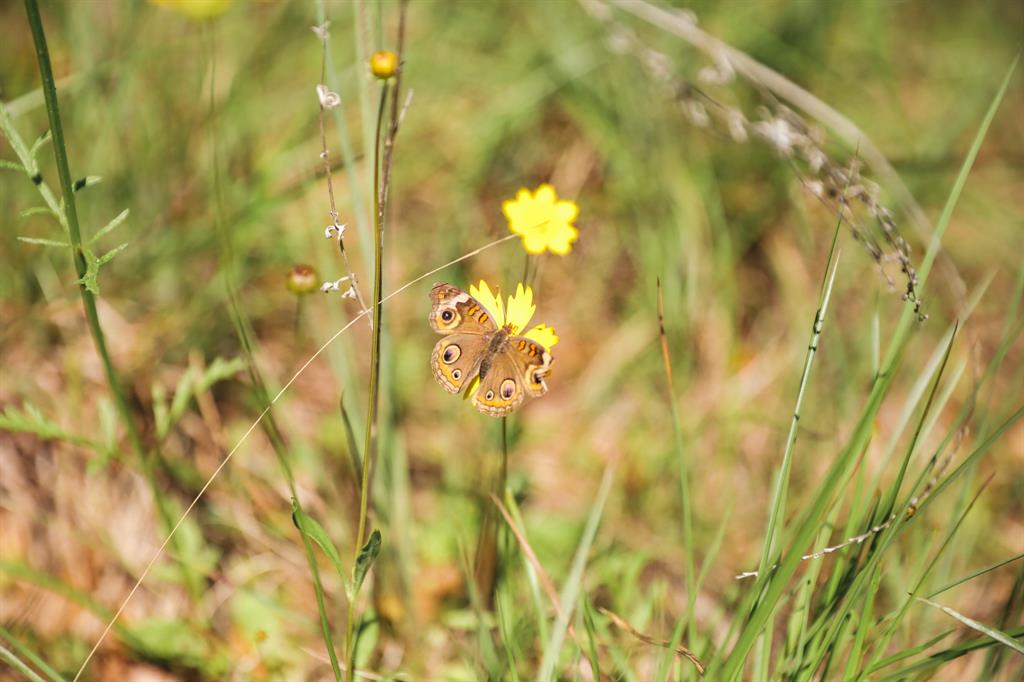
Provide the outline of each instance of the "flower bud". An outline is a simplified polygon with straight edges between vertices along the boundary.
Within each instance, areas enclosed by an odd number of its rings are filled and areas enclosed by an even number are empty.
[[[396,74],[399,64],[398,56],[394,52],[388,51],[378,51],[371,56],[370,61],[370,68],[372,73],[376,78],[384,80],[392,77]]]
[[[317,290],[318,284],[315,270],[311,266],[303,264],[297,264],[289,272],[287,278],[287,287],[289,291],[297,295],[307,294]]]

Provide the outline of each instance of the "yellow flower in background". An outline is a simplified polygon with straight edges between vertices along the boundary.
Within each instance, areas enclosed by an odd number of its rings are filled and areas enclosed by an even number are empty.
[[[218,17],[226,12],[235,0],[148,0],[152,4],[170,9],[182,15],[191,20],[198,21],[212,19]]]
[[[510,231],[522,237],[525,250],[531,254],[540,254],[547,251],[563,256],[570,252],[572,243],[578,238],[578,231],[572,224],[578,215],[579,209],[575,202],[567,200],[559,200],[553,187],[545,182],[532,193],[526,187],[519,190],[515,199],[503,202],[502,209],[509,223]]]

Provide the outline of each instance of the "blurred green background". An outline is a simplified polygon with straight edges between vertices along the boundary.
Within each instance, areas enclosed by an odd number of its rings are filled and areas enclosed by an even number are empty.
[[[757,567],[774,475],[782,455],[836,215],[803,189],[803,170],[758,139],[734,141],[722,125],[694,126],[675,87],[684,82],[757,120],[777,103],[764,88],[741,79],[709,85],[698,74],[715,62],[661,27],[599,2],[414,2],[408,8],[402,87],[412,93],[397,141],[385,244],[385,292],[508,233],[500,202],[546,181],[580,205],[579,240],[570,256],[541,259],[535,321],[553,324],[560,336],[550,394],[525,406],[511,421],[510,479],[540,561],[561,586],[607,462],[619,465],[584,579],[588,599],[665,641],[687,603],[677,458],[658,336],[655,283],[660,277],[691,486],[697,566],[708,566],[696,603],[697,646],[720,646],[743,591],[734,574]],[[314,87],[321,81],[320,4],[303,2],[236,2],[208,20],[145,2],[42,2],[73,177],[102,176],[76,195],[84,233],[90,235],[127,207],[130,218],[101,241],[102,251],[129,242],[99,273],[101,319],[147,441],[161,444],[160,485],[176,511],[184,507],[262,409],[238,363],[186,404],[164,434],[155,415],[187,374],[242,355],[228,306],[227,281],[234,281],[272,395],[358,308],[352,301],[316,293],[299,301],[284,286],[287,271],[307,262],[327,281],[347,273],[324,229],[330,221]],[[72,675],[164,536],[152,497],[130,454],[81,310],[69,254],[16,239],[61,237],[51,217],[19,213],[41,202],[26,176],[4,169],[0,189],[5,225],[0,243],[0,407],[8,411],[0,437],[0,624],[62,672]],[[511,240],[425,280],[387,303],[381,455],[374,481],[375,524],[384,534],[385,553],[375,570],[363,666],[416,679],[479,679],[488,668],[465,582],[499,452],[499,424],[439,389],[431,379],[427,292],[435,280],[466,287],[482,278],[511,290],[523,272],[524,252]],[[856,123],[887,157],[932,222],[938,217],[975,132],[1021,42],[1024,10],[1018,2],[698,2],[687,5],[699,27],[778,71]],[[203,497],[185,530],[189,562],[204,576],[201,594],[189,594],[174,561],[158,563],[89,670],[92,678],[320,679],[328,676],[309,575],[274,452],[257,429]],[[883,449],[900,431],[904,403],[951,320],[964,316],[966,298],[991,280],[957,340],[950,363],[967,368],[938,421],[947,428],[1013,323],[1024,248],[1024,98],[1019,70],[991,127],[944,239],[944,257],[923,294],[929,319],[917,328],[862,464],[868,476],[892,477]],[[899,269],[890,288],[873,259],[843,228],[836,288],[800,423],[789,510],[797,512],[852,429],[902,305]],[[304,505],[348,557],[358,503],[339,398],[361,435],[369,336],[360,321],[305,371],[275,407]],[[363,65],[369,51],[395,48],[398,3],[328,3],[332,84],[343,103],[326,121],[335,193],[352,264],[369,297],[372,128],[377,89]],[[974,480],[995,474],[944,560],[940,583],[1024,550],[1024,432],[1018,424],[986,456]],[[32,41],[20,2],[0,6],[0,94],[19,133],[31,143],[48,128]],[[1024,400],[1024,352],[1015,342],[985,390],[967,442]],[[885,612],[906,594],[913,570],[950,514],[926,515],[882,578],[877,607]],[[519,555],[508,565],[507,597],[524,680],[540,659],[528,581]],[[945,601],[982,622],[997,623],[1020,566],[988,573]],[[622,678],[649,679],[661,654],[598,618]],[[920,604],[897,643],[916,645],[956,623]],[[918,263],[926,245],[889,186],[880,189]],[[325,560],[322,567],[331,616],[342,631],[345,589]],[[857,150],[826,131],[824,150],[842,168]],[[983,653],[957,660],[941,679],[981,673]],[[51,147],[39,152],[42,177],[58,191]],[[669,77],[656,78],[644,50],[662,54]],[[343,168],[341,123],[353,162]],[[0,158],[16,160],[5,140]]]

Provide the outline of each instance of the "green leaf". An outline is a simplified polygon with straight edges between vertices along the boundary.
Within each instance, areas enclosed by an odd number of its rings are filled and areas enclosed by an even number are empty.
[[[19,212],[19,217],[23,219],[36,215],[45,214],[57,218],[59,221],[59,217],[48,207],[42,206],[36,206],[25,209]]]
[[[21,165],[16,163],[5,160],[0,160],[0,169],[12,170],[17,172],[26,173],[26,169]]]
[[[1018,653],[1024,656],[1024,645],[1017,641],[1008,634],[998,629],[985,625],[966,616],[950,608],[937,603],[925,598],[917,597],[918,600],[929,605],[939,609],[948,615],[956,619],[965,625],[981,633],[986,635],[1012,649]]]
[[[87,447],[98,451],[103,448],[97,443],[87,438],[66,432],[58,425],[47,418],[40,410],[30,403],[25,403],[21,410],[14,406],[8,406],[0,415],[0,430],[14,432],[31,433],[45,440],[57,440]]]
[[[76,282],[97,296],[101,295],[98,282],[98,276],[100,268],[108,262],[115,256],[127,247],[128,243],[126,242],[112,249],[102,256],[98,258],[87,246],[83,246],[82,253],[86,263],[86,272]]]
[[[176,386],[174,394],[167,416],[165,427],[167,430],[160,434],[161,438],[165,437],[169,431],[181,418],[187,409],[193,394],[194,377],[195,373],[191,368],[183,373]]]
[[[234,378],[236,374],[245,369],[246,365],[244,360],[240,358],[233,358],[229,360],[217,356],[202,375],[195,383],[195,393],[201,393],[206,391],[215,384],[221,381]]]
[[[163,440],[166,436],[169,430],[169,412],[167,404],[166,388],[160,383],[154,383],[151,389],[155,428],[158,439]]]
[[[158,619],[154,618],[143,622],[131,629],[135,648],[145,656],[164,661],[173,661],[177,664],[198,667],[202,665],[209,652],[209,645],[200,634],[192,630],[185,621],[168,619]]]
[[[540,672],[537,679],[544,681],[552,680],[564,639],[567,632],[572,611],[578,599],[590,549],[599,527],[604,507],[610,493],[614,479],[615,465],[610,463],[606,468],[602,481],[593,503],[585,526],[574,556],[568,576],[560,594],[561,610],[544,651]]]
[[[0,645],[0,660],[4,661],[14,669],[18,670],[20,673],[33,682],[45,682],[35,671],[22,661],[12,652],[2,645]]]
[[[73,182],[73,191],[78,192],[84,189],[99,183],[103,180],[101,176],[94,176],[90,175]]]
[[[98,297],[100,292],[99,289],[98,278],[99,266],[98,261],[94,254],[87,248],[83,248],[82,251],[86,266],[86,272],[75,282]]]
[[[97,268],[105,264],[122,251],[129,245],[125,242],[112,249],[102,256],[97,261]]]
[[[349,585],[350,593],[350,600],[355,598],[358,594],[361,588],[366,576],[379,554],[381,546],[381,532],[375,528],[360,551],[353,568],[351,585]]]
[[[51,140],[51,131],[49,129],[35,141],[29,151],[29,155],[34,158],[37,154],[40,148]]]
[[[130,212],[130,209],[126,209],[123,211],[95,233],[88,241],[88,245],[92,246],[101,238],[114,229],[126,220]]]
[[[201,375],[197,377],[197,372],[192,369],[187,370],[178,381],[170,405],[167,405],[166,390],[162,385],[153,385],[154,413],[156,419],[158,439],[164,439],[184,415],[195,395],[206,391],[212,386],[220,381],[231,378],[246,367],[241,359],[226,360],[218,356]]]
[[[37,668],[48,676],[51,682],[63,682],[63,678],[44,660],[34,652],[26,645],[13,636],[11,632],[0,625],[0,638],[5,640],[22,656],[30,662]]]
[[[297,501],[293,500],[293,509],[292,516],[293,522],[300,531],[315,542],[328,557],[334,565],[340,577],[344,580],[345,572],[338,551],[322,526],[313,518],[305,514],[298,505]]]
[[[587,636],[588,649],[587,654],[591,668],[591,672],[593,679],[597,680],[601,679],[597,642],[597,637],[592,610],[589,600],[586,595],[581,595],[583,620]]]
[[[51,247],[68,248],[70,247],[70,243],[42,238],[35,238],[18,236],[17,239],[23,242],[38,245]],[[39,212],[48,212],[48,209],[45,209],[38,207]]]

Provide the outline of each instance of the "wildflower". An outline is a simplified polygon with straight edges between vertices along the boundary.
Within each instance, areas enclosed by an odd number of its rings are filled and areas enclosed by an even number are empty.
[[[548,251],[560,255],[566,255],[571,249],[571,244],[578,238],[578,231],[572,224],[578,215],[579,210],[575,202],[566,200],[559,200],[553,187],[545,182],[533,193],[524,188],[519,190],[514,200],[505,201],[502,206],[503,212],[509,223],[510,231],[521,236],[525,250],[531,254],[539,254]]]
[[[233,3],[233,0],[148,0],[152,4],[168,8],[194,21],[202,21],[217,18],[226,12]]]
[[[313,267],[305,264],[297,264],[289,272],[287,278],[287,287],[289,291],[297,295],[301,295],[310,293],[318,288],[317,283],[316,273]]]
[[[533,299],[532,288],[520,282],[517,286],[515,295],[507,297],[507,305],[503,305],[497,288],[493,293],[487,283],[481,279],[479,285],[470,285],[469,294],[486,309],[499,329],[508,325],[510,335],[521,335],[538,343],[549,350],[560,341],[552,327],[544,324],[538,324],[523,333],[533,316],[536,309]]]
[[[372,73],[376,78],[384,80],[390,78],[395,75],[398,69],[398,57],[394,52],[386,51],[380,51],[373,54],[370,59],[370,68]]]
[[[471,285],[469,289],[470,294],[489,314],[498,328],[507,328],[510,336],[520,335],[537,343],[549,350],[559,342],[559,338],[552,327],[545,324],[538,324],[523,333],[532,318],[537,306],[533,302],[533,293],[531,287],[518,283],[515,295],[508,297],[507,304],[503,304],[497,288],[493,293],[487,283],[481,279],[478,285]],[[463,397],[467,400],[475,394],[481,381],[477,375],[471,382]]]

